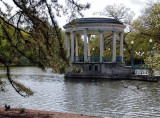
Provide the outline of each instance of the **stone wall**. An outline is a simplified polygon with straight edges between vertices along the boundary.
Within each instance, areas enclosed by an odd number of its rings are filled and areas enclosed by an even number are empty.
[[[134,69],[130,67],[125,66],[121,63],[72,63],[72,65],[78,67],[82,68],[83,71],[79,73],[74,73],[73,71],[69,69],[68,72],[64,75],[67,77],[73,77],[71,76],[76,77],[76,76],[79,77],[96,77],[105,78],[120,77],[125,78],[131,76],[135,75],[134,74]]]

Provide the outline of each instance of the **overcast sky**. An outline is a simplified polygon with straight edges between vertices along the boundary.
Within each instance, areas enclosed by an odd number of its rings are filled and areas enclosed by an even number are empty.
[[[160,1],[160,0],[77,0],[81,3],[85,3],[87,2],[91,3],[91,8],[87,10],[86,9],[83,13],[85,18],[86,17],[99,17],[99,15],[93,15],[94,12],[98,12],[102,11],[105,7],[105,6],[109,5],[113,5],[114,3],[117,4],[121,4],[121,3],[125,5],[125,6],[129,8],[133,11],[134,11],[135,15],[134,19],[135,19],[141,14],[141,10],[147,6],[148,4],[152,4],[151,3]],[[62,18],[58,18],[58,22],[60,27],[63,27],[67,22],[66,20],[68,19],[64,17]]]
[[[86,17],[102,17],[104,16],[94,15],[92,14],[95,12],[99,12],[103,10],[107,5],[119,4],[123,4],[127,7],[131,9],[133,12],[134,10],[135,15],[134,19],[135,19],[141,14],[141,10],[147,6],[148,4],[152,4],[154,2],[160,2],[160,0],[76,0],[79,2],[84,4],[88,2],[89,3],[91,4],[91,8],[87,10],[86,9],[83,13],[85,18]],[[63,16],[61,18],[57,18],[58,23],[61,28],[63,28],[63,27],[67,22],[67,17]],[[64,4],[65,2],[65,0],[58,0],[58,2]],[[7,0],[6,2],[10,3],[8,4],[13,4],[12,0]],[[3,7],[0,3],[0,6],[3,10]]]

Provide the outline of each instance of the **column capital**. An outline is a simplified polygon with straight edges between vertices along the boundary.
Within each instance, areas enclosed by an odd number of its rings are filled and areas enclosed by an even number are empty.
[[[117,31],[113,30],[112,33],[118,33],[120,31]]]
[[[71,34],[74,34],[76,32],[74,31],[70,31]]]

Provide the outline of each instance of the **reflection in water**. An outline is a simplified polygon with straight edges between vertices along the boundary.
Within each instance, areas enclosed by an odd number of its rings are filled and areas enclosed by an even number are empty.
[[[24,68],[13,68],[11,73],[13,78],[31,88],[35,93],[34,95],[28,98],[24,98],[15,93],[14,89],[8,84],[6,87],[9,89],[4,93],[0,92],[0,107],[4,106],[4,103],[10,104],[12,108],[13,107],[21,107],[33,109],[46,110],[59,111],[66,112],[77,113],[100,116],[107,116],[111,117],[116,118],[142,117],[142,118],[147,117],[160,117],[160,88],[158,83],[137,81],[97,81],[93,80],[89,81],[69,81],[64,79],[63,75],[52,74],[52,70],[49,69],[45,72],[44,72],[37,68],[33,67],[26,67]],[[0,74],[4,74],[3,69],[0,72]],[[129,86],[126,89],[123,85]],[[139,89],[137,89],[137,86],[142,87]]]

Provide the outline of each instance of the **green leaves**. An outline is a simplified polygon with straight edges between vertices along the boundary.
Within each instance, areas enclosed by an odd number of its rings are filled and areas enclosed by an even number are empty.
[[[151,53],[148,53],[148,56],[145,60],[145,61],[149,66],[151,68],[154,70],[159,71],[160,73],[160,44],[154,44],[153,48],[152,49]]]
[[[2,4],[6,7],[6,11],[0,10],[0,63],[7,68],[7,75],[8,79],[13,87],[19,94],[23,96],[20,92],[24,91],[29,94],[32,94],[29,89],[24,88],[22,85],[12,80],[9,74],[9,66],[16,64],[20,64],[24,63],[24,65],[29,62],[43,69],[47,67],[53,68],[55,72],[60,73],[64,73],[66,69],[69,65],[69,60],[66,56],[66,52],[64,48],[64,41],[61,30],[58,26],[56,19],[56,16],[60,16],[62,12],[67,14],[66,15],[70,14],[70,18],[74,18],[78,15],[82,15],[81,11],[89,8],[91,4],[83,4],[79,3],[74,0],[65,0],[66,6],[62,6],[58,1],[54,0],[49,1],[47,0],[30,0],[32,1],[24,0],[12,0],[16,8],[13,15],[11,12],[13,9],[11,5],[5,3],[4,0],[0,0],[0,4]]]
[[[15,86],[15,88],[16,88],[18,92],[24,93],[28,96],[35,94],[34,93],[31,89],[26,87],[22,84],[14,80],[12,81]]]

